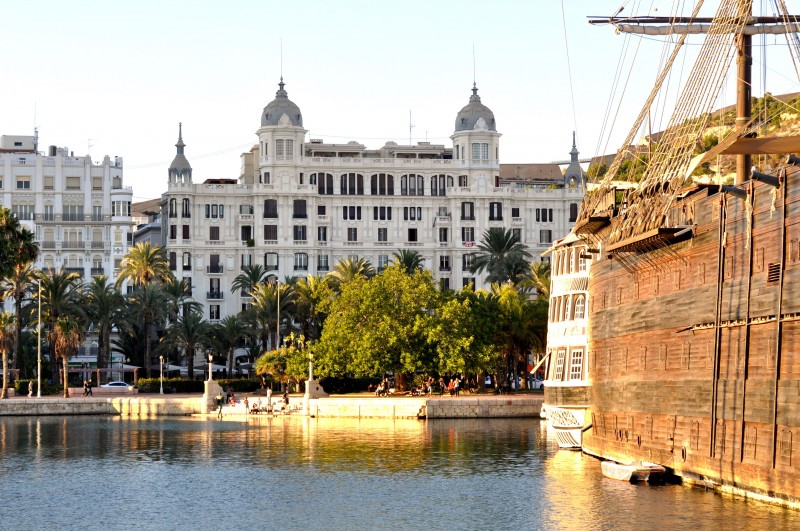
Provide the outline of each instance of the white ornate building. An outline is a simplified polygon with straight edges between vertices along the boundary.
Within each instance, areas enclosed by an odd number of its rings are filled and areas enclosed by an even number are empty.
[[[475,87],[468,103],[457,113],[451,147],[424,142],[403,146],[390,141],[375,150],[356,142],[332,144],[319,139],[307,139],[300,108],[288,98],[282,78],[276,96],[261,112],[257,144],[243,156],[239,179],[210,179],[194,183],[180,129],[176,156],[168,171],[168,190],[162,197],[162,235],[175,275],[191,279],[194,298],[205,305],[206,316],[212,322],[246,308],[249,299],[229,289],[244,265],[260,264],[283,281],[286,277],[326,274],[341,259],[351,257],[366,258],[380,271],[400,248],[418,251],[441,286],[455,290],[469,283],[486,288],[484,277],[472,275],[467,269],[485,230],[495,226],[517,230],[522,240],[536,257],[569,232],[584,192],[582,179],[568,173],[546,184],[517,182],[504,184],[500,169],[500,137],[492,111],[483,105]]]
[[[93,162],[89,155],[76,157],[66,148],[50,146],[45,154],[38,150],[38,134],[31,136],[0,136],[0,194],[3,206],[11,209],[24,226],[31,230],[40,246],[40,255],[36,267],[46,269],[64,269],[80,274],[85,282],[95,275],[106,274],[111,281],[115,280],[119,264],[132,242],[133,232],[131,213],[132,188],[123,186],[122,158],[105,156],[100,163]]]

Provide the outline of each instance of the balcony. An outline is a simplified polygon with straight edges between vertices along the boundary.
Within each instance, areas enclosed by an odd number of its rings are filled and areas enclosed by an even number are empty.
[[[407,247],[419,247],[423,246],[423,242],[406,242],[403,244]]]
[[[451,267],[449,266],[440,266],[439,269],[439,271],[446,272],[451,272]]]
[[[83,278],[84,272],[84,268],[82,267],[66,267],[65,266],[64,271],[69,274],[73,273],[78,275]]]
[[[62,244],[62,249],[75,250],[81,250],[85,249],[85,243],[82,241],[63,241]]]
[[[329,265],[327,264],[319,264],[317,268],[318,272],[324,271],[328,271],[329,269]]]
[[[222,274],[223,272],[223,265],[219,264],[215,265],[211,265],[207,266],[207,273],[212,274]]]
[[[253,219],[253,214],[239,214],[237,219],[241,222],[246,221],[252,221]]]
[[[54,213],[47,212],[42,214],[38,213],[34,215],[34,220],[40,222],[51,222],[56,221],[56,217]]]
[[[461,244],[465,247],[474,247],[475,243],[474,241],[465,241]]]
[[[223,300],[224,296],[224,294],[220,291],[210,291],[208,292],[207,293],[207,300]]]
[[[96,276],[103,275],[104,273],[104,268],[102,267],[92,267],[91,270],[91,274],[92,276]]]
[[[516,225],[520,225],[523,224],[523,219],[520,217],[512,217],[512,224]]]
[[[363,244],[363,242],[353,241],[348,241],[343,243],[346,246],[362,246]]]
[[[305,240],[293,240],[294,245],[307,245],[309,241]]]
[[[107,248],[106,243],[107,242],[99,241],[92,241],[91,244],[91,249],[94,250],[102,250]]]
[[[52,250],[56,249],[56,242],[54,241],[42,241],[41,244],[41,248],[44,250]]]
[[[62,213],[62,222],[84,222],[85,218],[84,214]]]

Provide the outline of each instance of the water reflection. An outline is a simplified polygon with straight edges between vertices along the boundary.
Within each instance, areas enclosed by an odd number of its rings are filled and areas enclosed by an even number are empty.
[[[445,420],[311,419],[300,417],[257,418],[244,421],[208,421],[197,419],[158,419],[133,421],[102,417],[26,418],[0,418],[0,496],[14,508],[16,528],[75,527],[74,517],[88,507],[95,523],[105,529],[219,528],[248,529],[279,525],[284,529],[342,529],[409,526],[427,529],[540,529],[654,528],[699,529],[726,525],[747,528],[789,527],[797,513],[757,503],[748,503],[681,486],[637,486],[602,478],[597,461],[578,452],[559,451],[547,439],[543,424],[535,420]]]

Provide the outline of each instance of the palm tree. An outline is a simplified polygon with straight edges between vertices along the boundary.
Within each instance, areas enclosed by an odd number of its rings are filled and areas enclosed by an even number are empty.
[[[250,330],[245,321],[237,315],[227,315],[220,323],[213,325],[212,334],[216,348],[222,353],[226,353],[227,367],[228,375],[232,375],[234,362],[234,350],[241,344],[242,340],[248,337]]]
[[[98,339],[97,368],[105,368],[109,366],[110,355],[110,337],[112,328],[125,322],[127,305],[124,297],[117,288],[108,283],[107,275],[100,275],[92,279],[85,289],[86,309],[91,324],[97,326]]]
[[[116,282],[117,288],[126,280],[130,280],[135,287],[139,288],[153,281],[166,283],[172,276],[164,249],[157,246],[153,246],[148,242],[143,242],[130,249],[121,262],[121,267]]]
[[[23,305],[29,298],[35,288],[34,284],[36,280],[38,272],[32,266],[30,262],[26,263],[19,263],[15,267],[12,275],[5,279],[0,287],[1,292],[0,297],[0,301],[9,297],[13,298],[14,304],[14,312],[16,319],[15,331],[16,331],[13,343],[13,352],[11,368],[16,369],[21,358],[22,348],[22,330],[26,327],[22,320],[23,310]]]
[[[147,378],[151,377],[152,368],[151,357],[153,326],[167,316],[166,299],[164,295],[162,285],[155,283],[147,283],[135,291],[130,298],[133,314],[138,316],[142,319],[143,325],[143,331],[145,335],[145,351],[144,362]]]
[[[13,340],[15,336],[16,322],[15,316],[8,312],[3,311],[0,315],[0,353],[2,353],[2,361],[3,377],[2,390],[0,393],[0,399],[4,399],[8,398],[7,390],[8,386],[8,353],[11,349],[13,344]]]
[[[185,314],[191,311],[201,311],[204,306],[191,298],[191,290],[188,279],[184,278],[179,280],[173,277],[166,281],[162,286],[167,308],[167,318],[171,323],[176,321],[181,312]]]
[[[37,258],[39,249],[34,234],[20,223],[16,216],[8,208],[0,207],[0,281],[12,275],[17,266],[34,262]]]
[[[483,239],[478,246],[479,252],[474,255],[470,268],[473,275],[487,270],[488,275],[486,280],[492,283],[497,282],[501,283],[516,280],[522,270],[521,266],[522,260],[528,262],[531,258],[531,254],[520,241],[518,236],[510,229],[494,227],[484,231]]]
[[[278,326],[278,318],[283,322],[289,317],[294,304],[293,290],[288,284],[273,283],[262,283],[254,286],[252,292],[253,301],[249,308],[244,315],[245,319],[251,323],[252,328],[256,330],[261,343],[261,350],[266,349],[268,338],[273,337],[273,344],[276,348],[279,340],[278,336],[273,334]],[[280,307],[278,310],[278,297],[280,301]]]
[[[263,265],[258,264],[254,265],[250,265],[242,267],[242,272],[235,278],[231,285],[231,291],[235,293],[241,289],[243,296],[249,296],[254,286],[263,282],[267,276],[267,272]]]
[[[357,276],[369,278],[375,275],[375,270],[371,263],[367,260],[363,258],[354,259],[348,258],[339,261],[332,271],[327,274],[327,277],[331,283],[331,287],[336,291],[340,291],[341,286]]]
[[[210,345],[211,335],[212,330],[210,325],[203,317],[202,313],[197,311],[191,311],[178,318],[176,323],[167,329],[163,341],[165,348],[176,347],[182,347],[187,357],[187,367],[189,379],[193,379],[194,365],[194,359],[197,349],[203,347]]]
[[[409,275],[416,271],[423,269],[424,259],[418,251],[411,249],[399,249],[393,253],[393,261],[401,266]]]
[[[63,270],[53,272],[41,272],[40,277],[42,298],[41,303],[43,324],[46,324],[51,366],[52,381],[58,381],[58,369],[56,361],[55,342],[57,336],[56,325],[59,319],[66,318],[72,322],[81,319],[84,315],[84,307],[81,300],[81,277],[75,273],[68,273]]]
[[[83,340],[85,335],[85,323],[80,319],[73,316],[66,315],[58,318],[53,329],[53,348],[56,356],[62,360],[63,380],[63,394],[64,398],[69,398],[68,361],[77,351]]]
[[[301,324],[301,334],[310,340],[316,340],[320,338],[325,315],[319,311],[323,304],[332,298],[333,293],[325,277],[309,275],[304,279],[299,279],[293,287],[295,298],[295,315]]]
[[[537,297],[546,301],[549,300],[550,290],[550,273],[551,271],[549,262],[532,261],[529,265],[529,269],[521,276],[517,285],[521,289],[529,291],[536,290]]]

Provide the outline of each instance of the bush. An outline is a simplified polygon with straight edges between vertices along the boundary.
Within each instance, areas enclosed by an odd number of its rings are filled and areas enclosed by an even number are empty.
[[[191,380],[183,378],[164,378],[163,383],[164,393],[201,393],[205,391],[204,380]],[[160,389],[160,378],[143,378],[138,380],[137,385],[139,393],[159,393]]]
[[[42,395],[50,395],[63,394],[63,386],[55,386],[48,384],[47,380],[43,379],[42,384]],[[22,396],[27,397],[28,391],[28,385],[29,379],[25,379],[21,380],[17,380],[14,386],[15,392],[17,396]],[[32,379],[33,383],[34,397],[37,393],[37,379]]]
[[[258,379],[221,379],[217,381],[224,391],[231,387],[235,393],[240,393],[253,392],[259,389],[261,385],[261,381]]]
[[[373,377],[365,378],[332,377],[320,379],[320,384],[327,393],[342,394],[367,391],[368,387],[372,384],[377,385],[382,379]]]

